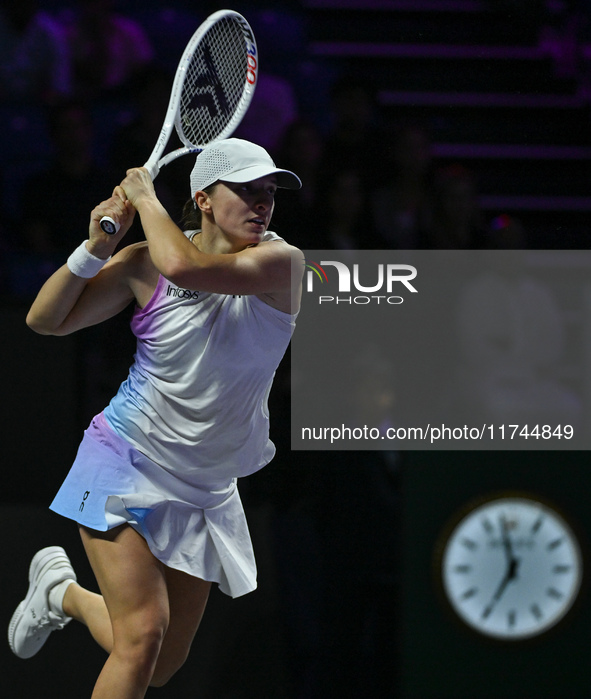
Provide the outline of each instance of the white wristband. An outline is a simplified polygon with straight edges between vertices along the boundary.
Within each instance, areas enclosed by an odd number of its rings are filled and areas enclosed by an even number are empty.
[[[81,245],[77,247],[67,260],[67,266],[72,273],[79,277],[88,279],[94,277],[111,258],[103,259],[98,258],[93,255],[87,250],[86,245],[88,241],[84,241]]]

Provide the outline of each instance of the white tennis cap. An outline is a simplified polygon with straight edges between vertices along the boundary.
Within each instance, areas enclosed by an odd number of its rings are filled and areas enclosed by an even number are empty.
[[[302,185],[300,179],[291,171],[276,168],[275,164],[265,149],[251,142],[235,138],[230,138],[208,144],[198,156],[190,178],[192,199],[198,190],[200,191],[220,180],[237,183],[249,182],[253,180],[273,174],[277,176],[278,188],[299,189]]]

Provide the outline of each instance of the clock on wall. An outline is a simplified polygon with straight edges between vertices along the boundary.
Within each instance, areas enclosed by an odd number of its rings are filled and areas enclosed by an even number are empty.
[[[436,551],[436,573],[444,598],[453,612],[466,626],[484,636],[503,641],[519,641],[546,633],[562,620],[571,609],[579,594],[583,577],[583,558],[580,543],[573,529],[556,508],[534,496],[520,494],[491,496],[465,509],[444,532]]]

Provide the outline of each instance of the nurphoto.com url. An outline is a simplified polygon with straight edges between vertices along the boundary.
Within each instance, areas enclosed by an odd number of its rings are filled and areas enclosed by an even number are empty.
[[[323,441],[332,443],[344,441],[374,441],[378,440],[399,441],[424,441],[432,444],[441,441],[512,440],[571,440],[575,434],[572,425],[532,425],[506,424],[496,425],[486,423],[478,427],[474,426],[451,427],[444,424],[436,425],[429,424],[424,427],[390,427],[386,429],[365,426],[352,428],[343,424],[339,427],[301,427],[301,441]]]

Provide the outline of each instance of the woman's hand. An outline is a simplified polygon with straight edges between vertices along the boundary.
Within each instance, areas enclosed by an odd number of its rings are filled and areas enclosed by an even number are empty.
[[[123,191],[126,198],[137,210],[140,206],[143,199],[155,199],[156,196],[152,180],[148,170],[143,167],[139,168],[133,168],[127,171],[126,178],[122,181],[120,186]]]
[[[92,211],[89,226],[89,241],[87,245],[89,252],[99,258],[106,259],[111,255],[120,241],[132,225],[136,211],[131,202],[127,199],[124,191],[121,186],[116,186],[110,198],[102,202]],[[100,226],[100,220],[105,216],[109,216],[120,224],[120,228],[116,235],[110,235],[104,232]]]

